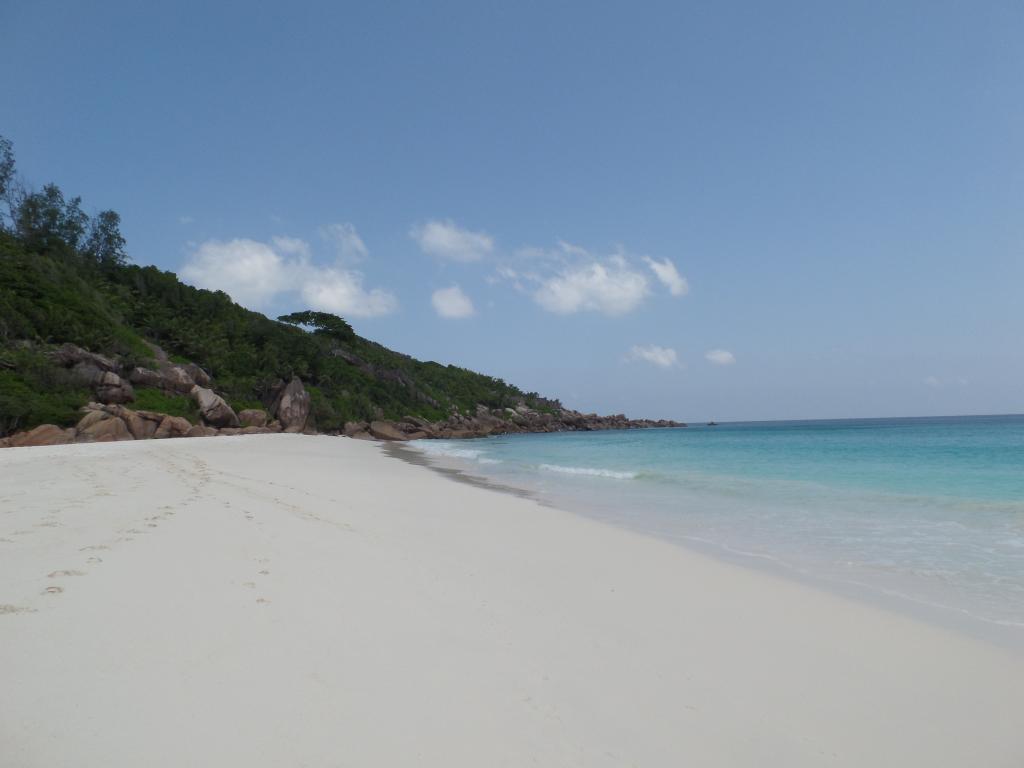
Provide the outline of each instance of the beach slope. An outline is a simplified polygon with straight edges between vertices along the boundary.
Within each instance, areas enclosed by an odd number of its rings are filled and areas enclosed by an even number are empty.
[[[1024,765],[1024,656],[964,636],[506,494],[448,479],[427,468],[390,458],[377,444],[328,437],[260,436],[0,450],[0,765],[7,766],[511,766],[1016,766]]]

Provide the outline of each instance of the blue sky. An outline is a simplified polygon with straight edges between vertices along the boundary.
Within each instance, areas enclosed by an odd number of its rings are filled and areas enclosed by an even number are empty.
[[[179,272],[197,284],[222,288],[243,303],[273,315],[314,306],[341,312],[364,335],[409,354],[479,369],[585,410],[700,420],[1024,412],[1024,6],[1019,3],[278,3],[101,3],[10,0],[0,5],[0,132],[13,140],[23,174],[37,185],[52,179],[93,207],[119,210],[133,259]]]

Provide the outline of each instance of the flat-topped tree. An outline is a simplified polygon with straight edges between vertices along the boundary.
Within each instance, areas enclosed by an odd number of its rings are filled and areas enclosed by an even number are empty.
[[[294,325],[312,328],[314,334],[325,336],[341,341],[349,341],[355,338],[354,330],[349,323],[340,317],[329,313],[307,310],[277,317],[279,321]]]

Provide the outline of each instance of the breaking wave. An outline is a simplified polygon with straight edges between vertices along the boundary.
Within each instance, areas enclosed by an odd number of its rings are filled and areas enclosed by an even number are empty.
[[[619,471],[600,468],[578,467],[566,466],[550,464],[541,464],[539,468],[543,470],[567,474],[594,476],[625,480],[635,479],[639,474],[635,472],[625,471]]]

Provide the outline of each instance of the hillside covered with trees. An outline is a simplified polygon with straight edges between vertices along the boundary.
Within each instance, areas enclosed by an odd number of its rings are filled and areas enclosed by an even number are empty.
[[[298,376],[311,396],[311,417],[319,431],[341,430],[346,421],[418,417],[433,422],[450,416],[454,409],[470,414],[481,404],[493,409],[523,406],[550,412],[561,406],[495,378],[454,366],[416,360],[358,336],[344,319],[324,313],[306,311],[272,319],[235,304],[227,294],[194,288],[181,282],[173,273],[130,263],[117,212],[107,210],[89,217],[78,197],[68,198],[54,183],[32,191],[18,181],[11,143],[0,136],[0,435],[44,423],[71,425],[79,419],[78,409],[93,398],[89,388],[52,361],[58,346],[69,343],[118,360],[124,369],[153,367],[156,344],[174,361],[195,363],[211,375],[214,388],[236,409],[264,407],[284,381]],[[135,386],[135,405],[189,417],[195,414],[188,396],[175,397],[160,389]]]

